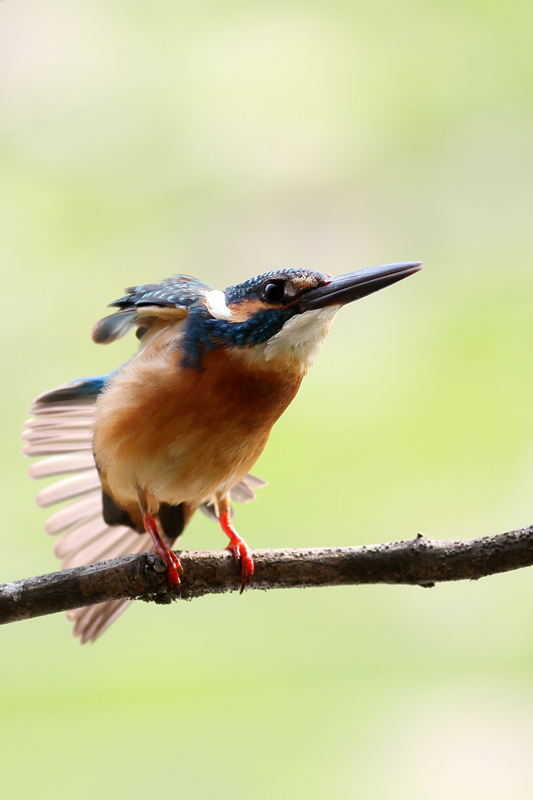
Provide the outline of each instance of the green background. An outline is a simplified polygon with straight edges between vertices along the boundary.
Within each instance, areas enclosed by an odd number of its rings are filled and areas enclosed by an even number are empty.
[[[243,1],[7,0],[0,4],[0,237],[2,368],[0,582],[53,571],[56,565],[18,439],[32,397],[67,380],[108,371],[133,352],[133,338],[108,348],[92,345],[89,329],[126,286],[160,279],[176,272],[192,273],[219,288],[273,268],[306,266],[336,273],[393,261],[424,260],[420,274],[343,310],[297,399],[277,425],[255,471],[270,482],[255,504],[238,508],[236,525],[252,547],[332,546],[381,542],[413,537],[462,538],[496,533],[533,523],[532,307],[533,108],[532,3],[482,0]],[[528,570],[433,588],[375,586],[228,595],[165,607],[137,604],[93,646],[79,647],[62,614],[2,627],[0,665],[0,793],[8,799],[169,797],[458,800],[533,798],[533,579]],[[208,519],[197,518],[182,539],[184,548],[222,547],[225,537]]]

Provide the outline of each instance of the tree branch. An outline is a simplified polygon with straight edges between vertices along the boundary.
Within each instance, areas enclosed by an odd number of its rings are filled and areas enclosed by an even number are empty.
[[[364,584],[408,584],[428,587],[442,581],[469,580],[533,565],[533,526],[490,537],[458,541],[431,540],[420,534],[413,540],[370,546],[319,549],[277,550],[256,550],[253,554],[256,569],[250,589],[265,589]],[[0,624],[45,615],[102,602],[128,597],[168,604],[175,599],[190,599],[207,594],[239,590],[241,575],[228,551],[182,551],[179,556],[185,570],[179,594],[167,587],[165,563],[155,554],[132,555],[6,584],[0,587]]]

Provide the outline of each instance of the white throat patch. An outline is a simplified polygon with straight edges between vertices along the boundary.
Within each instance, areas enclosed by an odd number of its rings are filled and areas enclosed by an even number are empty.
[[[205,301],[208,311],[214,318],[222,320],[227,320],[231,319],[231,311],[226,304],[224,292],[217,290],[211,290],[205,294]]]
[[[333,321],[341,306],[336,305],[325,308],[308,311],[291,317],[284,325],[280,331],[263,344],[244,348],[237,352],[246,358],[250,366],[263,369],[285,370],[298,373],[306,372],[314,362],[320,351]]]

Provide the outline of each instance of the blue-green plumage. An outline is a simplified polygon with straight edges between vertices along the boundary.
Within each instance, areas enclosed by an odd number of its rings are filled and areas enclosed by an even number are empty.
[[[181,366],[198,370],[202,369],[203,357],[209,352],[223,346],[231,346],[240,348],[262,344],[272,337],[282,328],[286,321],[299,312],[295,305],[283,308],[275,309],[262,309],[249,318],[241,322],[232,322],[213,318],[204,307],[198,307],[191,309],[187,318],[181,342],[182,359]]]
[[[152,284],[140,285],[126,289],[126,296],[111,303],[109,307],[118,307],[122,309],[145,306],[190,307],[195,303],[202,300],[206,293],[211,287],[202,281],[187,275],[176,275],[171,278]]]
[[[117,370],[115,370],[110,373],[104,375],[78,379],[70,382],[54,390],[48,392],[40,396],[39,401],[42,403],[51,404],[67,402],[74,403],[78,401],[81,403],[95,401],[109,379],[114,375]]]
[[[328,282],[328,275],[311,270],[293,269],[287,269],[267,272],[239,284],[228,287],[224,293],[225,301],[228,306],[237,306],[246,301],[270,303],[270,299],[265,294],[265,288],[273,285],[279,292],[275,308],[259,306],[246,320],[232,321],[213,317],[206,309],[204,304],[196,301],[189,306],[190,310],[186,321],[182,343],[182,366],[198,370],[202,369],[203,358],[206,353],[223,346],[243,348],[262,344],[279,332],[286,322],[301,311],[297,298],[309,288],[323,285]]]
[[[290,268],[281,270],[276,270],[264,273],[239,284],[227,287],[225,293],[227,302],[232,304],[241,302],[248,299],[260,297],[262,288],[270,282],[289,282],[295,287],[300,286],[302,291],[311,286],[315,287],[326,283],[328,276],[324,273],[311,270]],[[286,299],[291,302],[297,293],[288,294]]]

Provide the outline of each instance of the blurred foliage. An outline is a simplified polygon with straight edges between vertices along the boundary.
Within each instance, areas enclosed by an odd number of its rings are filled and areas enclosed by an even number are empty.
[[[362,544],[425,535],[446,538],[491,534],[532,523],[531,484],[533,480],[531,211],[533,198],[532,5],[526,2],[383,0],[370,4],[339,0],[222,2],[7,0],[0,5],[0,244],[3,356],[0,581],[52,571],[56,566],[17,439],[32,397],[69,379],[106,372],[132,352],[132,340],[105,349],[90,343],[89,328],[125,287],[186,271],[220,288],[270,268],[304,265],[337,273],[384,262],[423,259],[424,272],[343,311],[298,397],[276,428],[256,471],[271,482],[254,504],[238,509],[237,525],[253,547]],[[2,628],[0,790],[7,799],[146,797],[168,792],[193,798],[336,798],[448,800],[530,799],[533,775],[531,575],[525,571],[466,584],[421,588],[374,586],[214,597],[166,608],[137,604],[93,647],[79,648],[61,615]],[[208,520],[195,519],[183,540],[183,547],[222,547],[221,533]]]

